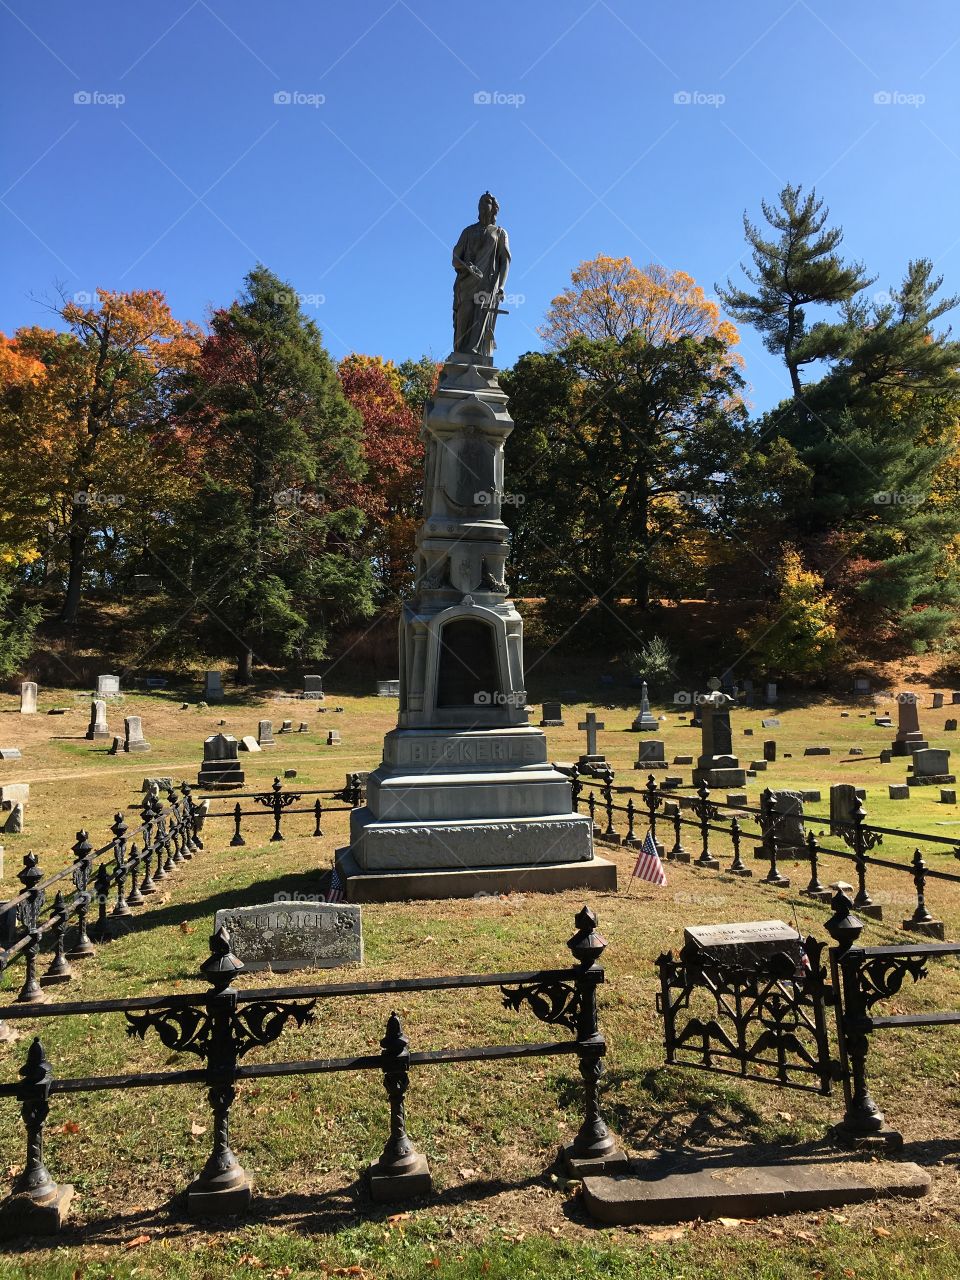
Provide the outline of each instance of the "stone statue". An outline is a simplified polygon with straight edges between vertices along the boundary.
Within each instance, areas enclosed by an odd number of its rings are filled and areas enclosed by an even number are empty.
[[[510,264],[509,242],[506,230],[495,223],[500,205],[491,193],[485,192],[479,202],[479,221],[463,230],[453,251],[453,265],[456,271],[453,306],[454,352],[480,356],[489,361],[495,348],[494,333],[497,314],[507,314],[499,309]]]

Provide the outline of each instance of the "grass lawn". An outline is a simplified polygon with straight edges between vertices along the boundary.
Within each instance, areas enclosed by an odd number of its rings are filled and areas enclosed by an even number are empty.
[[[358,1178],[386,1137],[386,1097],[375,1072],[244,1083],[234,1110],[233,1147],[258,1184],[257,1206],[244,1226],[211,1228],[188,1223],[170,1203],[207,1158],[210,1116],[202,1089],[193,1086],[53,1098],[46,1158],[54,1176],[77,1187],[71,1223],[55,1246],[7,1245],[0,1255],[0,1277],[325,1275],[500,1277],[954,1277],[960,1273],[958,1031],[877,1032],[870,1058],[871,1085],[890,1122],[904,1131],[907,1157],[932,1168],[935,1188],[927,1199],[759,1221],[631,1230],[597,1228],[582,1213],[577,1186],[549,1172],[557,1148],[579,1124],[579,1082],[574,1059],[424,1067],[412,1072],[407,1110],[410,1133],[431,1162],[436,1192],[429,1201],[398,1213],[371,1205]],[[629,1151],[814,1142],[843,1111],[839,1094],[828,1099],[664,1067],[655,1000],[657,954],[681,943],[683,925],[778,916],[822,937],[827,909],[798,895],[803,867],[786,892],[673,865],[666,890],[626,882],[633,859],[627,850],[604,850],[621,868],[621,891],[591,898],[609,943],[600,1015],[610,1046],[605,1101],[608,1118]],[[24,760],[0,765],[0,780],[31,783],[26,834],[7,837],[3,895],[14,896],[22,854],[32,847],[48,872],[66,863],[79,826],[102,844],[117,808],[133,826],[141,778],[150,773],[195,781],[205,735],[255,733],[257,718],[308,720],[311,731],[282,737],[273,753],[242,755],[249,785],[262,786],[285,768],[297,768],[296,786],[340,787],[349,769],[375,767],[395,703],[327,694],[328,710],[275,698],[230,699],[218,708],[180,710],[179,694],[134,695],[108,706],[111,727],[122,728],[122,714],[141,714],[150,754],[112,757],[82,738],[90,705],[72,692],[41,690],[40,715],[20,718],[14,697],[0,698],[0,744],[21,746]],[[346,814],[335,814],[315,841],[307,814],[283,844],[258,843],[249,823],[246,848],[229,849],[230,823],[207,822],[204,851],[166,881],[122,937],[101,948],[52,999],[86,999],[203,989],[196,976],[217,907],[316,889],[346,831]],[[562,965],[580,896],[515,894],[505,898],[364,907],[365,979]],[[735,741],[742,764],[761,756],[764,737],[776,737],[781,759],[748,787],[752,804],[763,785],[822,789],[826,815],[831,781],[865,785],[871,820],[960,838],[957,810],[938,803],[939,788],[914,791],[907,803],[886,801],[887,782],[904,779],[904,762],[882,765],[874,758],[893,735],[874,726],[870,704],[780,707],[781,729],[762,731],[759,712],[734,711]],[[25,1038],[0,1048],[0,1080],[12,1080],[37,1025],[58,1076],[161,1070],[189,1064],[150,1037],[145,1044],[125,1037],[121,1016],[20,1023]],[[494,990],[402,996],[397,1006],[413,1050],[544,1038],[532,1015],[507,1012]],[[386,996],[324,1002],[316,1022],[253,1056],[259,1061],[374,1052],[392,1005]],[[960,1008],[960,967],[950,959],[884,1006],[887,1012]],[[867,925],[868,943],[905,941],[898,924],[914,903],[910,878],[886,871],[869,883],[887,918]],[[597,703],[606,727],[599,740],[622,781],[634,777],[637,736],[627,732],[635,708]],[[565,728],[547,730],[553,758],[572,761],[583,751],[583,705],[565,708]],[[16,1104],[0,1103],[0,1149],[8,1180],[24,1159]],[[951,938],[960,937],[960,891],[936,884],[927,896]],[[669,710],[661,728],[668,754],[696,754],[699,735]],[[932,745],[952,745],[941,726],[950,709],[922,715]],[[923,849],[930,865],[959,870],[950,850]],[[886,841],[882,853],[907,859],[913,843]],[[3,981],[6,1004],[23,978],[18,965]],[[802,757],[804,745],[830,744],[832,757]],[[277,985],[275,975],[248,975],[244,987]],[[851,877],[837,862],[826,862],[821,878]],[[341,748],[323,745],[333,726],[344,736]],[[60,718],[43,714],[53,704],[71,708]],[[854,744],[867,754],[841,764]]]

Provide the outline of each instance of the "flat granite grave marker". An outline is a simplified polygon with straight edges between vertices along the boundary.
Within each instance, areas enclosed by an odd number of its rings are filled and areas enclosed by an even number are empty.
[[[661,740],[642,740],[638,745],[638,759],[634,763],[634,769],[664,769],[668,767],[665,758],[665,745]]]
[[[941,783],[947,784],[955,781],[955,777],[949,772],[950,751],[945,749],[923,748],[912,753],[912,776],[907,778],[908,785],[931,785]]]
[[[784,953],[797,965],[801,964],[802,940],[795,928],[778,919],[749,922],[737,922],[700,926],[689,926],[684,929],[685,950],[695,953],[705,951],[711,956],[729,963],[754,966],[759,961]]]
[[[15,747],[5,747],[0,749],[0,760],[7,761],[18,760],[22,758],[22,754],[19,748]]]
[[[37,683],[28,681],[21,683],[20,690],[20,714],[35,714],[37,709]]]
[[[363,961],[361,906],[338,903],[276,901],[268,904],[217,910],[215,918],[215,931],[224,925],[230,936],[231,950],[249,971],[285,972],[298,969],[348,967],[358,967]]]

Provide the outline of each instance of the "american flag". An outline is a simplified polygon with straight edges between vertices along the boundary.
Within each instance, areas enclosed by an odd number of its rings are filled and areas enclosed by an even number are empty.
[[[345,897],[343,883],[335,866],[331,872],[331,877],[329,891],[327,897],[329,902],[343,902]]]
[[[660,859],[652,833],[648,830],[641,846],[631,878],[639,878],[647,882],[662,886],[666,885],[666,878],[662,863]]]

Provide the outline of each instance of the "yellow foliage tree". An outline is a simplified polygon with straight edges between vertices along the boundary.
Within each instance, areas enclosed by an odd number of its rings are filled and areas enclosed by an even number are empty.
[[[640,270],[629,257],[617,258],[602,255],[580,264],[571,274],[571,285],[553,300],[544,324],[537,330],[552,348],[563,348],[577,335],[591,339],[614,338],[620,340],[636,330],[656,346],[685,337],[717,337],[730,347],[740,341],[735,325],[721,319],[719,308],[689,274],[652,264]]]
[[[788,548],[783,558],[778,595],[753,621],[751,626],[740,631],[739,638],[747,646],[752,661],[773,675],[801,677],[820,674],[837,652],[837,629],[832,619],[836,613],[836,607],[819,574],[804,568],[799,553],[793,548]]]

